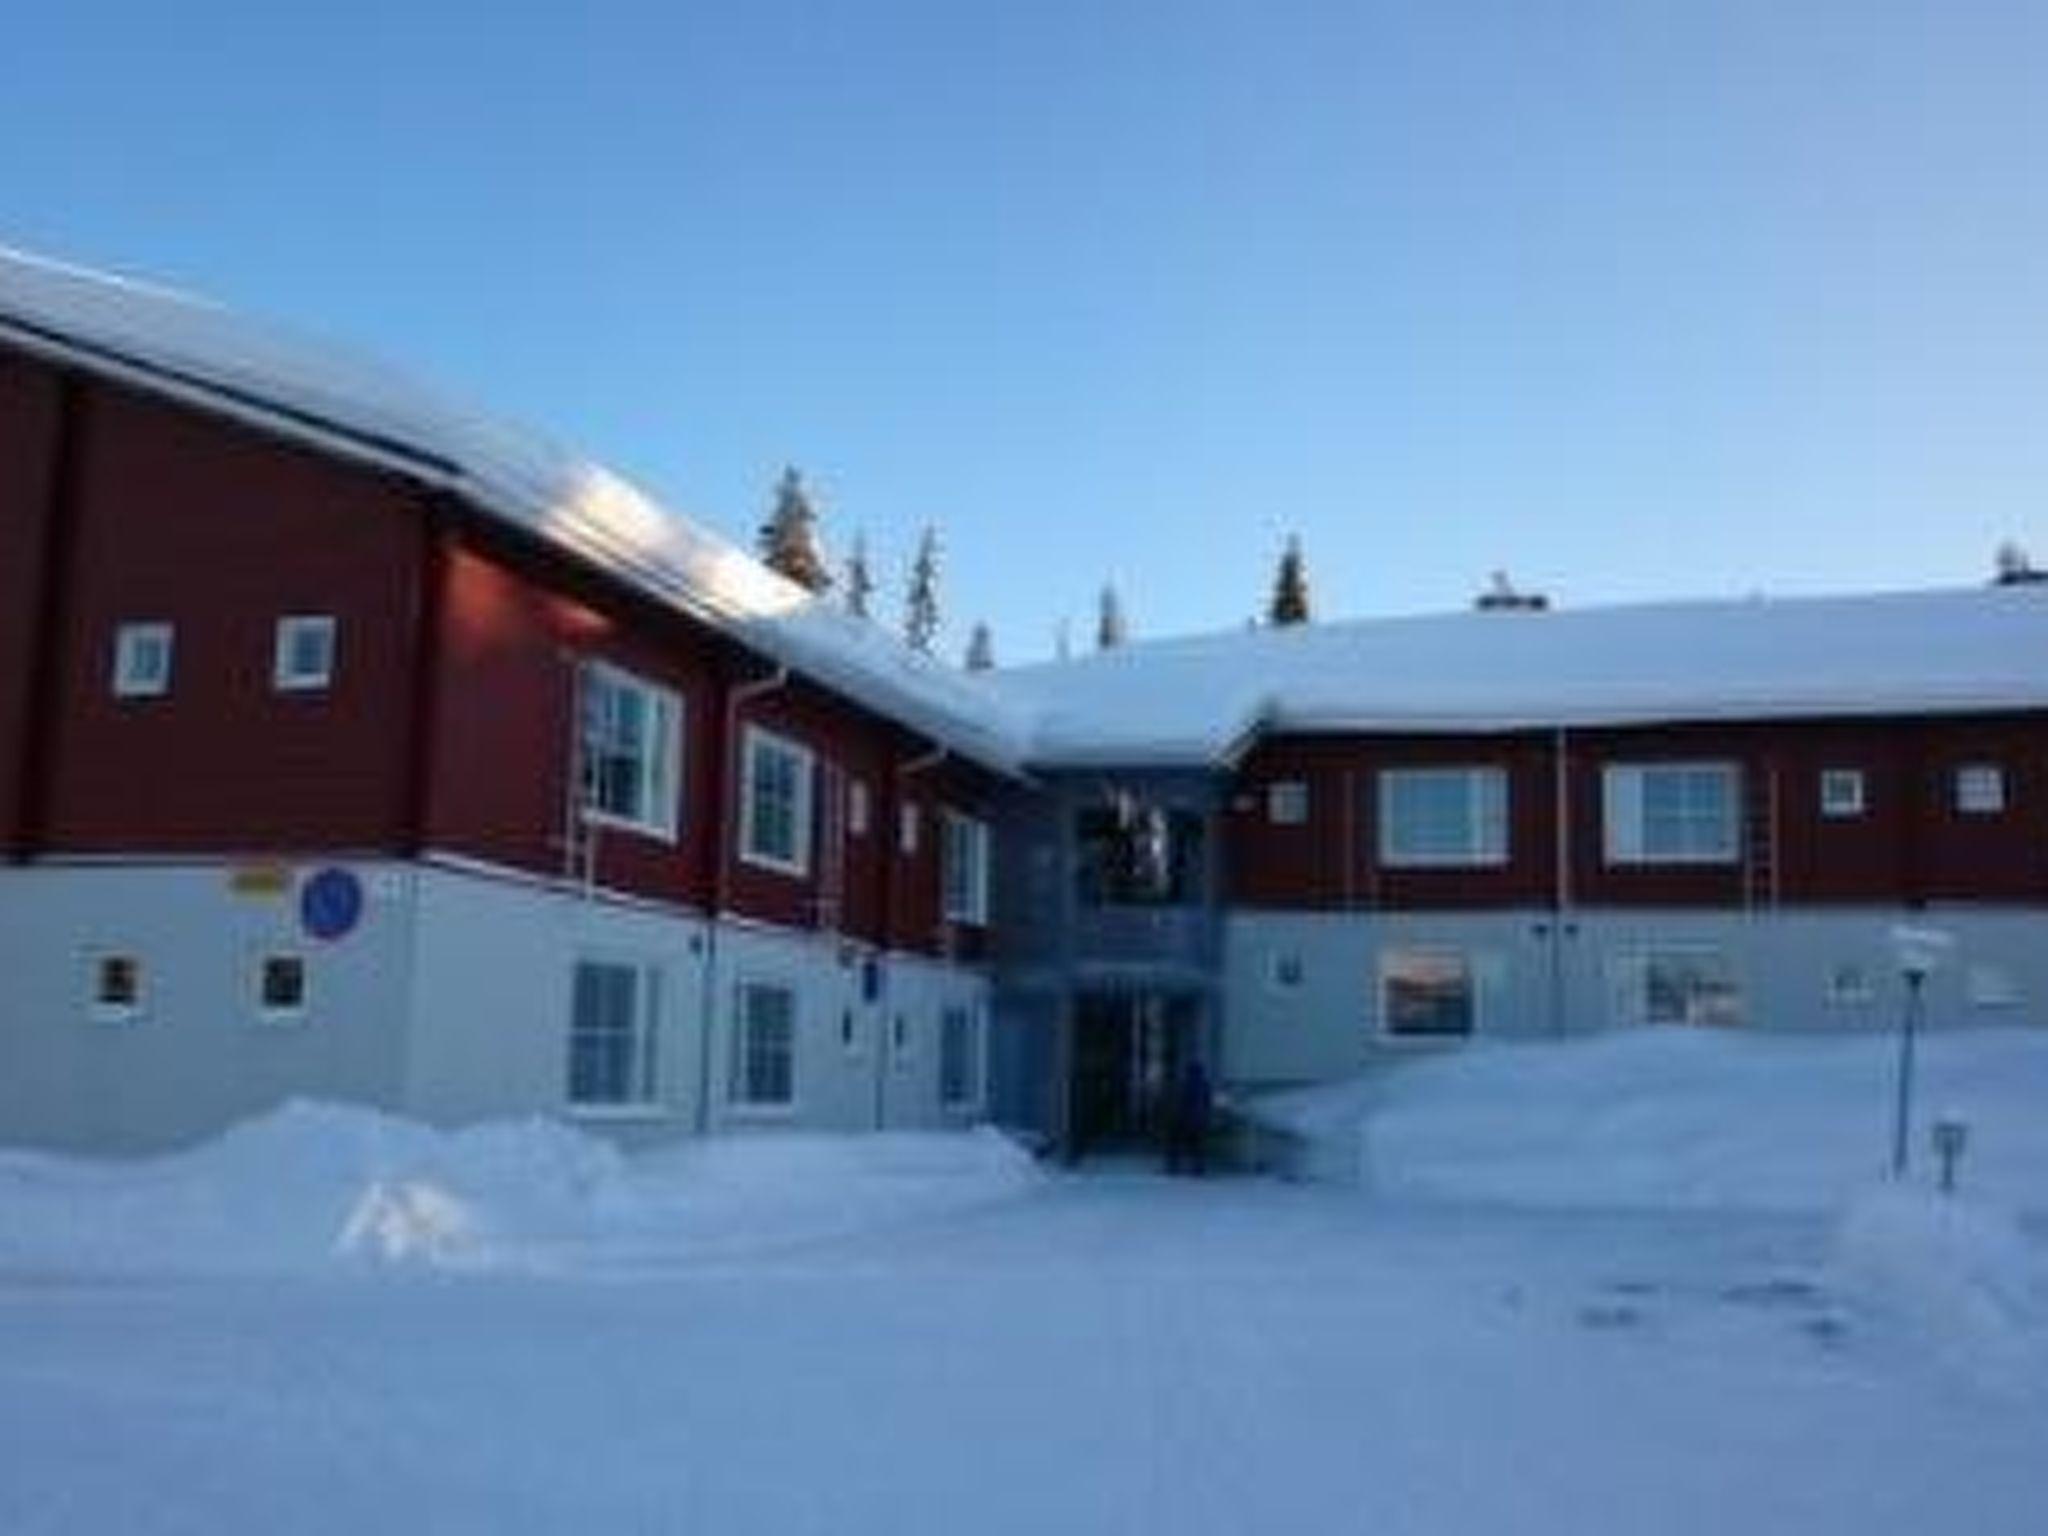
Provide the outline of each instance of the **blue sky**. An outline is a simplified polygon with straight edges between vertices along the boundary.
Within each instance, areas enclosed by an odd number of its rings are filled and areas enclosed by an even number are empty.
[[[1114,577],[1139,636],[1239,624],[1261,603],[1283,535],[1300,533],[1324,617],[1456,606],[1498,565],[1574,604],[1678,594],[1837,589],[1978,580],[2002,538],[2048,546],[2048,6],[2019,4],[1675,3],[941,3],[507,6],[105,5],[75,0],[12,18],[0,72],[0,240],[191,287],[380,352],[586,448],[702,521],[748,537],[785,460],[818,483],[835,547],[866,529],[893,616],[910,545],[926,520],[943,530],[950,650],[985,617],[1006,660],[1046,653],[1062,615],[1087,634],[1099,583]]]

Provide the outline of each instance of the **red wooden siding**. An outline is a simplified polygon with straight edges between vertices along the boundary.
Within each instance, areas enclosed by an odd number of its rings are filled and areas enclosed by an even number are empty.
[[[1749,904],[1914,904],[1926,901],[2040,902],[2048,899],[2048,716],[1931,717],[1864,721],[1800,721],[1574,730],[1566,734],[1571,902],[1588,906],[1741,906]],[[1490,736],[1287,737],[1261,742],[1239,770],[1227,832],[1229,899],[1251,906],[1307,908],[1487,908],[1547,906],[1555,894],[1555,739],[1548,731]],[[1724,760],[1739,769],[1743,800],[1741,848],[1729,864],[1610,865],[1605,858],[1602,771],[1609,764]],[[1377,772],[1399,766],[1499,766],[1509,771],[1510,859],[1503,867],[1421,871],[1380,868],[1377,856]],[[1954,772],[1972,762],[1999,765],[2005,773],[2007,805],[1999,815],[1967,815],[1955,809]],[[1866,806],[1860,817],[1828,818],[1820,813],[1820,780],[1827,769],[1857,769],[1864,773]],[[1310,786],[1310,820],[1299,826],[1272,825],[1267,815],[1267,786],[1290,779]]]
[[[43,629],[43,586],[56,490],[62,392],[56,372],[0,351],[0,857],[19,851],[25,775],[31,764],[29,720]]]
[[[53,638],[61,687],[43,727],[49,733],[35,847],[52,852],[131,853],[394,847],[405,807],[405,732],[418,587],[417,495],[402,482],[178,406],[97,382],[83,391],[75,445],[68,589],[58,595],[63,619]],[[272,685],[276,620],[292,613],[331,613],[338,621],[336,679],[322,692],[280,693]],[[142,619],[176,625],[172,686],[162,698],[117,699],[110,686],[115,626]]]

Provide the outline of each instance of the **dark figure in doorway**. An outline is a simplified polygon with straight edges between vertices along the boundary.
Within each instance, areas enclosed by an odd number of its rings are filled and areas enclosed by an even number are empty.
[[[1182,1072],[1169,1107],[1167,1146],[1167,1171],[1171,1174],[1185,1172],[1198,1176],[1205,1174],[1213,1097],[1209,1077],[1200,1059],[1191,1058]]]

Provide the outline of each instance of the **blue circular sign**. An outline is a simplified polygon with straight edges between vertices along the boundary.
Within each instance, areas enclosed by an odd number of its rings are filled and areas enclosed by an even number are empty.
[[[360,879],[348,869],[329,867],[320,870],[307,879],[301,888],[299,906],[302,926],[309,935],[322,940],[338,940],[351,932],[360,920],[364,904],[364,892]]]

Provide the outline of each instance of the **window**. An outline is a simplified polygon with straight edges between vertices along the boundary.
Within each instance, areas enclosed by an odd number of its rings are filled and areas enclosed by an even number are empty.
[[[1502,864],[1507,856],[1507,778],[1499,768],[1391,770],[1383,771],[1378,777],[1380,862],[1391,867],[1452,867]]]
[[[1300,990],[1305,982],[1305,967],[1301,954],[1296,951],[1277,951],[1268,956],[1268,978],[1273,991],[1292,992]]]
[[[306,962],[301,955],[274,952],[260,957],[256,972],[257,1012],[266,1022],[287,1022],[302,1018],[307,1007],[308,985]]]
[[[1386,1034],[1408,1037],[1462,1037],[1473,1032],[1476,1015],[1476,996],[1472,970],[1465,954],[1448,950],[1401,949],[1384,952],[1381,965],[1382,1025]]]
[[[89,972],[89,1011],[94,1019],[104,1022],[123,1022],[138,1016],[143,1004],[143,970],[139,958],[129,953],[110,952],[92,956]]]
[[[298,615],[279,618],[275,633],[273,683],[278,691],[318,691],[330,687],[335,665],[336,639],[336,619],[325,615]]]
[[[809,871],[812,831],[813,754],[806,748],[781,736],[751,727],[745,732],[745,799],[742,806],[741,856],[751,863],[797,876]]]
[[[174,649],[174,627],[165,622],[123,623],[116,630],[112,684],[114,695],[126,698],[160,696],[169,693]]]
[[[568,1102],[578,1108],[633,1108],[653,1105],[658,1099],[660,988],[661,974],[658,968],[623,962],[589,960],[577,962],[574,973],[568,1077]]]
[[[2001,767],[1989,764],[1972,764],[1957,768],[1954,780],[1955,807],[1959,813],[1969,815],[1995,815],[2004,812],[2006,801],[2004,775]]]
[[[856,778],[848,781],[846,811],[847,829],[850,835],[857,837],[865,837],[870,833],[872,812],[869,787],[865,780]]]
[[[1642,957],[1641,1019],[1649,1024],[1732,1025],[1741,1023],[1741,999],[1732,964],[1724,952],[1703,947],[1650,951]]]
[[[1862,816],[1866,809],[1866,787],[1864,771],[1857,769],[1829,769],[1822,772],[1820,780],[1820,808],[1823,816],[1829,818],[1853,818]]]
[[[1174,809],[1125,796],[1108,805],[1081,808],[1074,816],[1077,893],[1084,906],[1180,906],[1200,902],[1206,882],[1206,822],[1199,812]]]
[[[751,1108],[786,1108],[795,1104],[794,1070],[796,999],[793,989],[779,984],[747,982],[738,987],[738,1015],[734,1032],[730,1098],[734,1104]]]
[[[949,1006],[943,1011],[941,1023],[939,1075],[941,1104],[954,1108],[976,1105],[981,1100],[980,1033],[977,1011],[965,1006]]]
[[[1827,974],[1825,997],[1828,1004],[1840,1007],[1864,1006],[1872,1002],[1875,994],[1868,970],[1862,965],[1851,961],[1832,965]]]
[[[988,921],[989,881],[989,828],[985,822],[947,810],[943,819],[944,840],[943,879],[944,911],[947,921],[981,926]]]
[[[1662,863],[1729,863],[1736,859],[1739,792],[1738,769],[1731,763],[1610,765],[1603,777],[1605,848],[1609,864]]]
[[[1270,823],[1276,825],[1304,825],[1309,819],[1309,788],[1304,780],[1276,781],[1268,785],[1266,793],[1267,816]]]
[[[588,819],[672,838],[677,828],[681,719],[679,696],[608,664],[593,662],[586,664],[582,675],[581,776],[584,811]]]
[[[905,802],[899,809],[899,852],[906,857],[914,856],[918,851],[921,832],[920,806],[915,802]]]
[[[1993,964],[1979,963],[1968,966],[1965,977],[1966,995],[1971,1006],[1978,1008],[2008,1008],[2018,1006],[2021,1000],[2018,986],[2012,974],[2004,968]]]

